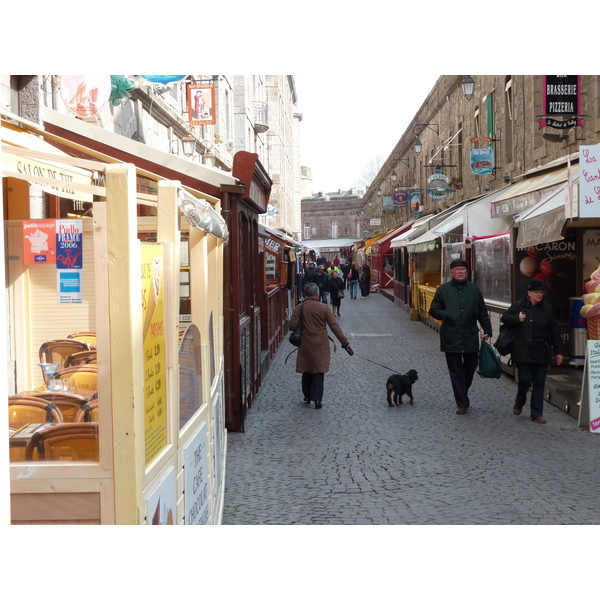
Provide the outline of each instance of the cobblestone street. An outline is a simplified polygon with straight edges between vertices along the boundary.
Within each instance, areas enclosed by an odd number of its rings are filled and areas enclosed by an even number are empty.
[[[544,413],[549,422],[543,425],[530,422],[527,404],[520,418],[512,414],[516,385],[506,374],[499,381],[476,378],[470,392],[471,408],[466,416],[457,415],[438,333],[420,322],[409,321],[408,314],[382,295],[372,294],[367,299],[342,300],[340,323],[356,354],[351,357],[338,346],[326,378],[322,411],[303,403],[299,374],[295,374],[295,353],[284,363],[293,346],[284,340],[248,413],[244,433],[229,433],[225,501],[223,523],[234,525],[257,524],[391,524],[590,525],[600,523],[600,479],[595,474],[600,438],[579,427],[575,419],[546,402]],[[373,362],[403,373],[415,367],[420,377],[413,387],[415,404],[389,408],[385,398],[385,382],[391,371]]]

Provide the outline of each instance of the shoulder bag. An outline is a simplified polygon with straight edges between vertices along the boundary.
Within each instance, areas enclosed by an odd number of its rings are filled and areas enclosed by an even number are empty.
[[[302,303],[300,311],[300,315],[299,322],[297,327],[291,334],[289,339],[290,343],[296,347],[299,347],[301,343],[302,332],[303,322],[303,310],[304,304]]]
[[[516,334],[516,329],[505,324],[501,324],[498,337],[493,345],[501,356],[505,356],[512,353],[514,347]]]

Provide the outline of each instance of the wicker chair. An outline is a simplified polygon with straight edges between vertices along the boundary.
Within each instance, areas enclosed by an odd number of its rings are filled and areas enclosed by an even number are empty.
[[[99,428],[97,423],[62,423],[34,433],[25,449],[25,460],[66,461],[99,461],[99,443],[98,438]]]

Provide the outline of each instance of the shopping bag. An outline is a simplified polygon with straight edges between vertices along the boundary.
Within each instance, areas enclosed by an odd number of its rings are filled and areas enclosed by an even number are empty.
[[[479,363],[478,374],[483,378],[501,378],[501,360],[492,347],[486,340],[483,340],[480,348],[479,357]]]

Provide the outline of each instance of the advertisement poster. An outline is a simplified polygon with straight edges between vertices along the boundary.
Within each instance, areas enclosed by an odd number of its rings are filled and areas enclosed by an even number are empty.
[[[209,451],[207,424],[203,423],[197,434],[184,449],[184,472],[185,486],[184,490],[185,512],[185,525],[210,525],[209,475],[208,451]]]
[[[187,89],[188,99],[189,123],[193,126],[214,125],[216,122],[215,99],[215,89],[213,84],[189,84]]]
[[[402,190],[398,190],[392,195],[393,201],[395,207],[408,207],[408,193]]]
[[[24,248],[23,261],[25,265],[42,264],[54,264],[56,261],[56,221],[52,220],[23,221],[23,232]]]
[[[557,129],[568,129],[576,126],[583,127],[582,120],[576,117],[581,116],[581,75],[544,75],[542,79],[542,102],[544,117],[538,121],[540,129],[546,127],[551,127]]]
[[[83,302],[82,279],[82,271],[73,269],[63,270],[65,269],[57,269],[57,296],[59,304],[80,304]]]
[[[579,146],[580,155],[579,200],[579,218],[593,218],[600,214],[600,146]]]
[[[82,246],[83,234],[83,222],[79,219],[70,219],[66,220],[56,220],[56,264],[58,269],[82,269],[82,260],[83,250]]]
[[[485,175],[493,173],[494,163],[494,150],[491,148],[486,148],[484,149],[474,149],[470,151],[470,163],[473,174],[478,175]]]
[[[158,484],[150,493],[146,498],[146,512],[148,525],[175,525],[176,505],[176,475],[174,467],[169,467],[165,475],[160,475]]]
[[[518,269],[515,281],[516,300],[525,296],[527,282],[533,278],[541,280],[547,289],[544,299],[552,305],[559,321],[570,321],[569,297],[579,296],[576,286],[576,240],[574,232],[569,232],[564,240],[540,244],[516,252],[516,262]]]
[[[589,431],[596,433],[600,433],[600,340],[588,340],[587,345],[587,362],[586,366],[587,376],[587,393],[589,404]]]
[[[164,297],[163,248],[160,244],[141,244],[142,268],[142,308],[144,367],[144,402],[145,424],[145,464],[148,465],[163,450],[167,443],[167,420],[165,378]]]

